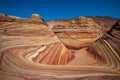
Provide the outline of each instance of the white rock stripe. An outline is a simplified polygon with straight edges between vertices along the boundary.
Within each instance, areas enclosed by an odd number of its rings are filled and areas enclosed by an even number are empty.
[[[36,57],[39,53],[40,55],[40,52],[44,51],[46,48],[46,46],[44,46],[42,47],[36,51],[36,52],[32,54],[28,54],[26,57],[26,59],[32,61],[32,58]]]

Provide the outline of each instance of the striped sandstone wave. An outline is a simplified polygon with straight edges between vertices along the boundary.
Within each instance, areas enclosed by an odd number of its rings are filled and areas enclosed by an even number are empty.
[[[77,47],[81,50],[76,51],[78,52],[73,53],[62,44],[62,43],[55,35],[47,24],[43,22],[39,16],[35,14],[29,19],[31,20],[27,19],[17,18],[12,16],[12,18],[8,16],[3,16],[0,20],[0,80],[82,80],[98,80],[109,79],[111,80],[120,79],[119,74],[120,76],[120,74],[119,70],[111,69],[109,66],[107,67],[102,64],[91,56],[89,54],[86,49],[88,49],[87,48],[80,49],[80,48],[79,44]],[[91,43],[89,44],[85,42],[81,42],[83,40],[87,38],[91,39],[87,42],[91,41],[93,42],[95,41],[90,38],[96,37],[96,33],[95,35],[94,33],[92,37],[90,33],[79,34],[79,38],[82,39],[82,40],[78,42],[83,43],[83,47],[86,45],[90,45]],[[73,44],[74,41],[68,40],[65,41],[65,42],[69,41],[68,44],[71,43],[69,46]],[[78,32],[73,35],[70,35],[70,38],[76,36],[80,32]],[[72,45],[76,48],[77,42],[76,38],[75,37],[75,45]],[[69,33],[68,31],[68,35],[63,37],[69,37]],[[93,55],[95,55],[94,52]]]
[[[56,64],[54,65],[66,64],[74,58],[74,55],[65,47],[64,46],[57,38],[54,34],[54,33],[50,31],[50,30],[46,25],[42,24],[38,25],[40,24],[27,23],[7,22],[1,22],[0,25],[0,36],[1,34],[0,43],[1,41],[0,49],[1,47],[0,52],[1,52],[0,55],[2,58],[6,54],[12,55],[12,53],[16,55],[17,56],[21,54],[26,55],[26,60],[29,60],[37,63],[48,64]],[[26,48],[24,49],[25,46],[31,46],[32,48]],[[34,51],[31,51],[33,47],[34,46],[36,46],[37,47],[32,50]],[[13,49],[15,49],[15,53],[14,51]],[[4,53],[2,52],[7,51]],[[24,47],[23,48],[23,49],[20,48]],[[20,49],[20,50],[18,49],[19,47]],[[45,61],[48,60],[47,62]]]
[[[94,42],[90,48],[91,55],[97,60],[105,64],[106,65],[111,67],[112,68],[120,70],[120,48],[119,50],[120,46],[120,21],[119,21],[110,29],[111,30],[106,33],[105,34],[104,36]]]

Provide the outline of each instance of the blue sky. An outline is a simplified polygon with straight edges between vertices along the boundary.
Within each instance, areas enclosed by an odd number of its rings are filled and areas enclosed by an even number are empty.
[[[49,20],[59,18],[70,18],[80,16],[109,16],[117,18],[120,18],[120,0],[0,0],[0,13],[4,13],[5,14],[18,16],[23,18],[27,18],[31,16],[31,14],[36,13],[37,13],[42,16],[45,20]]]

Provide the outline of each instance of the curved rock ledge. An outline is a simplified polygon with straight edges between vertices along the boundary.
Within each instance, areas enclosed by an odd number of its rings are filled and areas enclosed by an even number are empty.
[[[110,68],[114,68],[120,70],[120,48],[119,50],[120,46],[120,21],[119,21],[109,30],[111,31],[109,31],[103,35],[104,36],[99,39],[95,41],[95,44],[94,42],[90,48],[90,51],[93,57],[97,60],[105,64],[106,65],[112,67]]]

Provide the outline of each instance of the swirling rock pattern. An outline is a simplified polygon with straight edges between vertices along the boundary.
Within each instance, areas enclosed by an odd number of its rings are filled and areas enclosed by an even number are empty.
[[[11,16],[0,15],[0,65],[0,80],[82,80],[107,80],[105,79],[111,80],[120,79],[119,74],[120,76],[120,73],[118,69],[118,67],[113,69],[110,67],[100,63],[98,59],[97,61],[92,54],[94,55],[94,53],[89,53],[86,47],[81,49],[80,49],[78,45],[79,50],[77,52],[73,53],[62,44],[61,42],[55,35],[51,30],[49,26],[36,14],[29,18],[31,19],[26,19],[18,18],[14,16],[10,17]],[[85,36],[90,39],[92,37],[87,33],[80,34],[81,39],[86,37]],[[91,42],[90,44],[86,43],[86,45],[82,45],[83,47],[87,45],[91,45]],[[73,34],[77,36],[77,33]],[[95,36],[96,38],[96,34],[92,34]],[[71,44],[74,41],[70,41]],[[68,41],[70,40],[66,40],[66,42]],[[94,41],[95,40],[91,41],[94,42]]]
[[[82,48],[86,46],[88,46],[92,43],[97,39],[100,37],[100,28],[98,24],[96,23],[95,22],[92,18],[84,17],[76,17],[78,18],[68,19],[64,20],[66,21],[62,20],[50,21],[47,22],[48,24],[52,29],[52,30],[58,37],[66,47],[70,49],[77,50]]]
[[[74,50],[78,50],[86,46],[90,46],[94,41],[102,36],[107,31],[109,31],[112,26],[113,25],[114,25],[117,20],[117,19],[110,17],[93,16],[92,16],[83,16],[74,18],[66,19],[59,19],[55,20],[47,21],[47,23],[52,29],[52,30],[62,42],[67,48]]]
[[[0,56],[3,57],[3,61],[6,54],[12,57],[12,54],[19,57],[19,55],[23,55],[20,57],[23,58],[23,57],[27,60],[28,60],[39,63],[48,64],[66,64],[75,57],[74,56],[65,46],[64,48],[64,46],[57,38],[54,34],[55,33],[51,32],[47,26],[41,23],[39,26],[39,24],[27,23],[7,22],[1,22],[0,25],[0,33],[1,37],[0,44],[1,42],[0,49]]]
[[[120,21],[118,21],[110,30],[109,32],[108,30],[108,32],[104,34],[104,36],[99,39],[95,41],[95,44],[94,42],[90,48],[90,51],[93,57],[99,61],[102,62],[108,66],[111,66],[109,67],[114,68],[120,70],[120,48],[119,50],[120,46]]]

